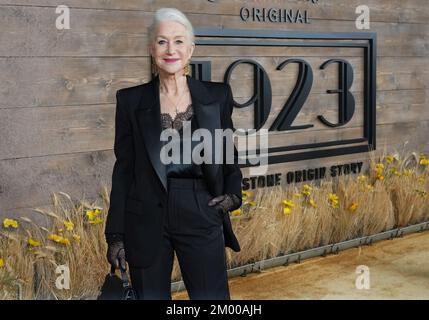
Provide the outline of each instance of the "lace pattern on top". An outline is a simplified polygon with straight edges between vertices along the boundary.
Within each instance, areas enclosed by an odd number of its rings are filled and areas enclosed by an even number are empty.
[[[171,115],[168,113],[161,113],[161,122],[162,128],[172,128],[178,130],[182,129],[183,121],[189,120],[192,116],[193,112],[192,104],[189,104],[185,111],[177,113],[174,119],[172,119]]]

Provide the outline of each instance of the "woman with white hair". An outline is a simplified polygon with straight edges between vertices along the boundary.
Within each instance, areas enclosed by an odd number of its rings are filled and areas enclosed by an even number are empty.
[[[152,72],[156,75],[150,82],[137,86],[118,90],[115,123],[115,138],[114,149],[116,160],[113,171],[110,203],[105,232],[108,245],[107,259],[113,266],[125,270],[127,261],[130,268],[131,282],[140,299],[171,299],[171,275],[175,252],[178,259],[184,283],[191,299],[230,299],[225,252],[226,245],[237,252],[241,250],[231,226],[229,212],[241,207],[241,185],[242,175],[237,162],[237,149],[233,150],[234,162],[214,163],[210,160],[199,165],[193,158],[190,164],[183,161],[165,164],[162,157],[165,144],[160,137],[163,131],[172,130],[177,132],[179,146],[184,145],[186,124],[189,130],[206,129],[214,138],[216,129],[233,129],[232,117],[233,101],[230,85],[218,82],[200,81],[191,77],[189,63],[195,47],[192,25],[183,13],[174,8],[164,8],[157,11],[149,32],[149,51],[152,61]],[[180,159],[192,150],[180,149]],[[190,141],[191,149],[195,148],[195,141]],[[208,153],[220,152],[216,149]]]

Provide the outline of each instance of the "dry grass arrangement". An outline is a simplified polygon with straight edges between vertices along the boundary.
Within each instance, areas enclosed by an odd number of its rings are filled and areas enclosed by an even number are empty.
[[[242,248],[238,254],[227,249],[227,263],[230,268],[277,256],[372,234],[429,220],[428,179],[428,161],[425,155],[413,153],[403,157],[396,155],[383,155],[379,160],[371,159],[368,172],[359,176],[345,176],[323,181],[317,186],[309,184],[291,185],[287,188],[278,187],[263,189],[253,193],[243,190],[243,204],[241,208],[230,213],[234,229]],[[109,268],[105,258],[104,223],[109,201],[109,192],[105,187],[101,194],[102,204],[98,206],[84,200],[74,201],[65,193],[54,194],[52,211],[33,209],[46,218],[49,229],[39,226],[27,217],[3,219],[0,229],[0,299],[89,299],[96,296]],[[70,272],[70,289],[57,290],[55,283],[58,276],[55,272],[58,265],[68,265]],[[176,259],[174,264],[172,281],[180,280],[180,270]]]

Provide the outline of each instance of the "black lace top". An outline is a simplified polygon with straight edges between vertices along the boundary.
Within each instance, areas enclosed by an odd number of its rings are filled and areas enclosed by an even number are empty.
[[[191,137],[183,137],[183,121],[190,121],[192,134],[197,127],[196,124],[196,119],[193,112],[192,104],[190,104],[185,111],[178,113],[173,120],[169,113],[161,113],[161,126],[163,130],[168,129],[168,128],[177,130],[180,136],[180,141],[171,142],[171,139],[162,143],[171,145],[175,143],[180,143],[180,163],[170,163],[166,165],[166,171],[167,177],[184,178],[203,178],[204,176],[200,165],[194,164],[192,161],[191,153],[188,158],[191,159],[191,163],[184,163],[183,152],[183,142],[189,140],[191,144],[191,150],[193,150],[195,146],[201,142],[199,141],[192,141]],[[169,155],[171,156],[171,151]]]
[[[193,111],[192,104],[189,104],[186,110],[177,114],[173,120],[171,116],[169,113],[161,113],[161,125],[163,129],[169,128],[173,128],[177,130],[178,130],[183,127],[182,126],[183,121],[190,120],[193,114]]]

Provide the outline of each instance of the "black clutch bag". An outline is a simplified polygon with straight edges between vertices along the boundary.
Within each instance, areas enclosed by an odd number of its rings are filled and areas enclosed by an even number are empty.
[[[100,294],[98,295],[97,300],[137,300],[137,295],[135,291],[131,286],[127,272],[120,268],[121,273],[121,277],[118,277],[115,272],[115,269],[112,265],[110,272],[106,275],[105,280],[100,290]]]

